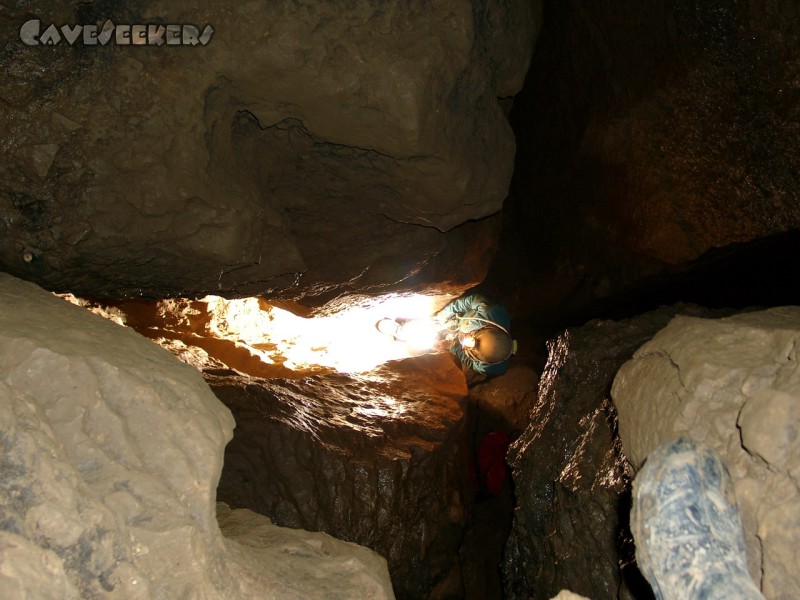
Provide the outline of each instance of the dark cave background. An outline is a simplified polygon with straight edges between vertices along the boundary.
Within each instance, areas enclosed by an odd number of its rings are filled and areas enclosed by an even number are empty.
[[[543,25],[524,88],[515,98],[510,118],[517,140],[516,168],[505,207],[502,242],[484,285],[509,302],[516,314],[528,317],[550,332],[597,317],[630,315],[678,300],[709,306],[767,306],[798,301],[798,267],[792,259],[798,248],[798,136],[800,124],[797,51],[800,37],[793,3],[722,2],[712,6],[693,2],[654,2],[645,8],[635,2],[595,2],[545,2]]]

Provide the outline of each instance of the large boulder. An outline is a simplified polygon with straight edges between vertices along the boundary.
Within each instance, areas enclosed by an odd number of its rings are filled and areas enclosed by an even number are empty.
[[[791,598],[800,596],[800,578],[796,554],[800,541],[800,489],[798,482],[800,451],[797,441],[800,419],[797,408],[800,397],[800,373],[797,349],[800,342],[800,307],[787,307],[747,313],[717,320],[679,316],[636,352],[633,358],[620,369],[611,392],[619,413],[619,429],[625,452],[638,469],[650,452],[660,444],[684,434],[719,451],[731,473],[743,519],[750,571],[767,598]]]
[[[215,493],[222,466],[224,444],[230,439],[234,420],[196,371],[136,333],[80,309],[28,283],[0,273],[0,583],[3,597],[21,598],[234,598],[394,598],[384,560],[369,550],[316,533],[286,531],[274,526],[262,515],[220,507],[224,536],[215,517]]]
[[[199,14],[194,3],[151,0],[109,10],[106,4],[60,2],[46,9],[23,4],[4,13],[0,128],[5,132],[0,173],[0,268],[54,289],[109,296],[134,295],[166,296],[214,291],[228,294],[319,295],[336,289],[439,280],[443,277],[473,284],[483,276],[487,261],[464,270],[458,257],[485,254],[492,246],[497,228],[490,222],[442,233],[500,211],[513,170],[514,137],[497,98],[511,96],[522,86],[538,24],[531,1],[441,0],[425,6],[361,1],[347,5],[329,1],[256,3],[244,1],[205,4]],[[64,36],[56,46],[24,45],[19,29],[35,16],[40,40],[49,25],[168,23],[213,27],[209,42],[190,47],[68,44]]]
[[[236,422],[233,439],[226,448],[225,465],[218,489],[219,498],[235,508],[244,507],[269,516],[278,525],[320,531],[369,547],[387,559],[397,595],[402,598],[438,598],[463,596],[462,581],[472,573],[462,573],[458,552],[468,522],[471,487],[467,462],[469,407],[464,376],[449,353],[409,357],[409,347],[380,333],[374,326],[378,318],[414,304],[424,313],[440,301],[434,298],[354,297],[339,300],[340,312],[301,318],[260,299],[225,300],[208,296],[201,300],[127,301],[104,305],[72,298],[74,302],[131,327],[154,340],[203,373],[214,392],[232,412]],[[522,419],[522,401],[533,374],[525,370],[498,380],[514,383],[521,400],[503,407]]]

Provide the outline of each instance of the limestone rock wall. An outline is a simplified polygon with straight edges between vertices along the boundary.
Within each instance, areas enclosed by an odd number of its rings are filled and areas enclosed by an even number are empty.
[[[492,223],[454,227],[498,212],[506,195],[513,167],[514,137],[496,98],[513,95],[522,85],[539,21],[537,1],[443,0],[421,6],[361,1],[347,5],[327,1],[256,3],[242,1],[204,4],[152,1],[135,3],[56,3],[45,9],[23,1],[4,14],[0,27],[6,46],[0,54],[3,144],[0,158],[0,268],[55,289],[105,296],[172,296],[213,291],[231,294],[318,295],[349,286],[385,286],[403,281],[476,283],[484,275],[489,256],[466,269],[460,268],[465,253],[477,258],[491,250],[497,231]],[[19,40],[19,28],[34,15],[42,27],[99,23],[187,23],[215,29],[208,44],[191,47],[96,45],[27,46]]]
[[[625,451],[637,469],[657,445],[683,434],[710,445],[721,454],[731,473],[743,519],[751,575],[759,582],[767,598],[791,598],[800,595],[797,549],[800,544],[800,491],[797,474],[800,456],[796,435],[800,425],[797,407],[800,400],[800,373],[797,349],[800,338],[800,307],[782,307],[715,320],[679,316],[636,352],[633,358],[621,368],[614,382],[612,395],[619,412],[619,430]]]
[[[231,578],[237,585],[225,593],[227,598],[236,597],[304,600],[309,598],[382,600],[394,598],[387,572],[385,559],[366,548],[334,538],[325,534],[276,526],[264,516],[246,509],[232,509],[220,501],[217,505],[217,518],[224,537],[229,560],[227,566]]]
[[[437,355],[390,363],[367,376],[316,375],[297,380],[265,379],[209,372],[206,376],[216,395],[232,410],[237,424],[233,439],[226,450],[225,467],[219,487],[219,497],[232,506],[249,508],[270,516],[276,524],[324,532],[368,547],[386,557],[397,597],[438,599],[464,597],[459,551],[468,519],[472,492],[469,476],[464,406],[467,392],[463,377],[449,355]]]
[[[222,510],[226,540],[215,519],[215,493],[222,466],[223,448],[231,436],[233,421],[229,411],[216,399],[197,371],[177,361],[172,355],[133,332],[84,311],[29,284],[0,273],[0,575],[3,597],[26,598],[56,597],[63,598],[277,598],[394,598],[384,560],[370,551],[317,534],[283,532],[258,515]],[[281,554],[280,571],[261,559]],[[309,587],[309,577],[321,584]]]
[[[591,598],[650,598],[650,588],[635,568],[627,512],[630,501],[630,480],[632,472],[618,435],[616,410],[610,399],[611,384],[617,371],[633,354],[635,350],[667,324],[676,313],[698,314],[698,307],[677,305],[621,321],[593,321],[581,327],[570,328],[548,343],[549,357],[539,382],[539,390],[524,433],[509,449],[508,461],[513,473],[516,502],[513,524],[503,563],[506,597],[514,599],[550,599],[563,588]]]

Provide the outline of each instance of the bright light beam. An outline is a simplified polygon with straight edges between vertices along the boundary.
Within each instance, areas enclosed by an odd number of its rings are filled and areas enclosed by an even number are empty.
[[[436,340],[432,322],[429,318],[445,298],[440,296],[408,295],[389,295],[384,297],[370,299],[368,304],[347,308],[329,316],[306,318],[297,316],[288,311],[271,306],[263,310],[257,299],[227,300],[212,295],[205,298],[211,317],[209,328],[213,335],[235,341],[266,362],[277,362],[275,358],[282,357],[284,366],[294,369],[322,366],[348,373],[368,372],[387,361],[414,356],[433,346]],[[408,343],[397,341],[377,331],[375,325],[380,319],[385,318],[419,319],[412,326],[414,339]]]
[[[439,340],[440,334],[440,327],[431,318],[422,318],[408,321],[403,324],[402,329],[402,338],[408,345],[413,353],[419,353],[433,349]]]

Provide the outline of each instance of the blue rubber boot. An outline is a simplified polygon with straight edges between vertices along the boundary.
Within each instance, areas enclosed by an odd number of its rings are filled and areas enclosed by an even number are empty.
[[[685,438],[680,438],[658,448],[649,455],[645,464],[634,480],[631,527],[636,547],[636,557],[641,571],[651,585],[658,600],[730,600],[734,599],[763,600],[763,596],[749,575],[740,518],[729,473],[717,454],[709,448]]]

